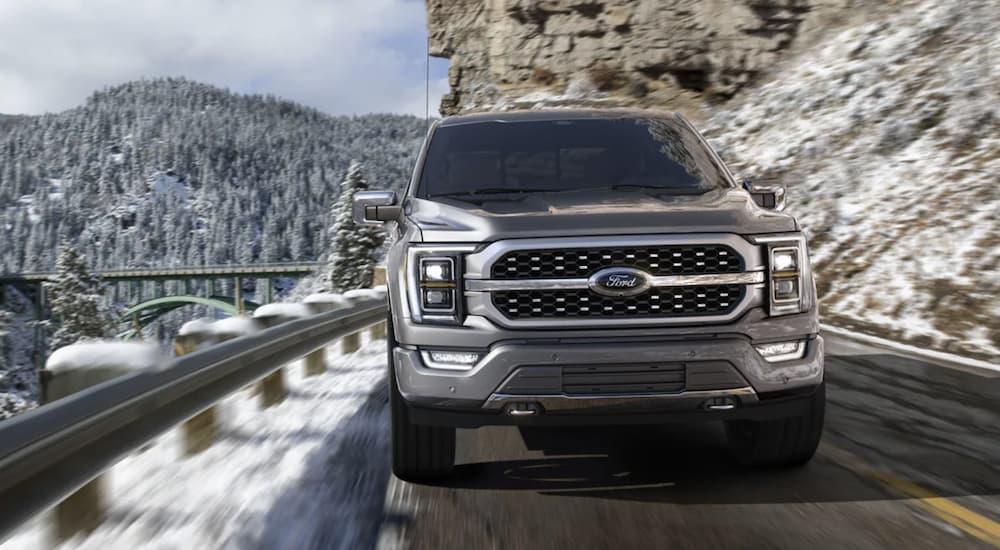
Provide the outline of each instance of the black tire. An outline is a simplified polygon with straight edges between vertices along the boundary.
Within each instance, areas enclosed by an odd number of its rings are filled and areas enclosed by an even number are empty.
[[[725,426],[728,445],[737,460],[744,464],[759,467],[789,467],[803,465],[813,457],[822,435],[825,410],[825,384],[821,384],[810,399],[808,411],[800,416],[764,421],[736,420],[726,422]]]
[[[449,476],[453,472],[455,459],[456,431],[453,427],[430,426],[413,424],[409,418],[409,411],[398,388],[393,361],[393,351],[395,344],[391,316],[387,328],[387,339],[389,374],[390,411],[392,442],[392,472],[401,479],[411,481],[418,481]]]

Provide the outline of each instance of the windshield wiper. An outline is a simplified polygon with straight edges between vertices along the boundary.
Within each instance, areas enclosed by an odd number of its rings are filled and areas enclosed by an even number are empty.
[[[614,184],[606,187],[596,187],[592,189],[606,189],[614,191],[633,190],[652,191],[668,193],[674,195],[699,195],[707,192],[711,189],[696,189],[656,185],[638,184]]]
[[[429,196],[428,198],[441,197],[470,196],[505,194],[517,194],[532,193],[551,192],[562,191],[557,189],[524,189],[502,188],[485,188],[468,191],[446,193],[441,193]]]

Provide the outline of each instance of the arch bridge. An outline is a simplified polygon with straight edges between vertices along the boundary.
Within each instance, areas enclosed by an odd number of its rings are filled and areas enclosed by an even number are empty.
[[[259,304],[272,302],[275,279],[282,278],[300,279],[315,272],[323,264],[319,262],[242,265],[225,265],[107,270],[95,271],[91,273],[104,283],[108,292],[107,298],[114,304],[131,304],[120,317],[121,325],[128,324],[128,329],[120,333],[120,337],[131,337],[166,313],[190,305],[203,305],[231,315],[254,310]],[[39,321],[47,319],[49,315],[45,283],[53,281],[57,274],[52,271],[14,274],[0,274],[0,303],[6,302],[6,289],[11,286],[26,295],[33,303],[33,319]],[[40,325],[35,330],[36,363],[44,365],[44,333]],[[256,280],[255,302],[244,298],[244,285],[247,280]]]

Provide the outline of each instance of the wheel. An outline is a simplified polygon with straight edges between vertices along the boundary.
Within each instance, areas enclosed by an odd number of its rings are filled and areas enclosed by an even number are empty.
[[[802,465],[808,462],[814,454],[822,436],[825,408],[825,384],[821,384],[811,398],[808,410],[805,414],[799,416],[763,421],[737,420],[725,422],[725,429],[729,446],[736,459],[747,465],[765,467],[788,467]]]
[[[392,472],[401,479],[415,481],[444,477],[450,475],[454,468],[456,437],[456,430],[452,427],[427,426],[414,424],[410,421],[408,409],[399,390],[395,374],[393,355],[395,343],[390,314],[387,329],[387,345],[388,351],[390,408],[392,443]]]

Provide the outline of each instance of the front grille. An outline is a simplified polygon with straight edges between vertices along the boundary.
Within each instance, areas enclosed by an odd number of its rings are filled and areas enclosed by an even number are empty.
[[[582,366],[562,367],[562,391],[568,395],[603,394],[668,393],[684,391],[686,377],[685,364],[657,364],[617,366]]]
[[[730,246],[713,244],[709,245],[642,246],[587,249],[521,250],[509,252],[495,262],[491,270],[493,279],[507,279],[577,278],[588,276],[601,269],[611,267],[634,267],[655,276],[734,273],[744,271],[743,259]]]
[[[498,291],[492,294],[493,304],[502,314],[511,319],[537,318],[636,317],[667,317],[729,314],[740,302],[745,291],[745,285],[712,285],[707,286],[667,287],[654,288],[639,295],[628,297],[609,297],[596,294],[587,289],[559,289]]]

